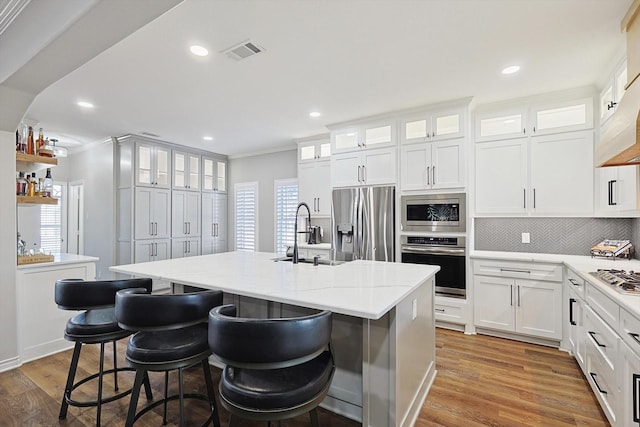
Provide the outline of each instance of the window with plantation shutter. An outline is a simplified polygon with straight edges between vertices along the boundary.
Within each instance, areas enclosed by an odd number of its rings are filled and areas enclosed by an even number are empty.
[[[294,229],[295,215],[298,202],[298,184],[296,179],[289,179],[285,180],[277,180],[274,182],[275,192],[275,234],[275,252],[284,255],[286,251],[286,247],[294,245],[295,237]]]
[[[257,212],[258,182],[250,183],[239,183],[234,186],[235,192],[236,242],[236,250],[257,251],[257,237],[258,233]]]
[[[40,210],[40,247],[47,254],[60,254],[62,246],[62,222],[63,186],[59,184],[54,184],[52,188],[52,197],[59,199],[57,205],[41,205]]]

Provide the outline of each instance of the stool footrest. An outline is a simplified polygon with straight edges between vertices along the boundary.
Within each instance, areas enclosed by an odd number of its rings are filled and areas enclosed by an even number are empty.
[[[138,412],[136,414],[133,421],[136,421],[145,414],[158,406],[170,401],[179,400],[180,396],[178,394],[169,396],[147,405]],[[182,395],[184,399],[196,399],[200,400],[205,401],[210,404],[209,397],[201,394],[193,393],[186,393]],[[207,419],[202,425],[202,427],[209,425],[213,419],[217,412],[212,411],[211,415]]]

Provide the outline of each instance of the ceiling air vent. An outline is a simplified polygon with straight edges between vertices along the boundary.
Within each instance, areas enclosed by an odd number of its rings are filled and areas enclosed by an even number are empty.
[[[230,58],[239,61],[264,51],[264,49],[251,41],[247,40],[239,44],[227,49],[223,50],[222,53],[226,54]]]

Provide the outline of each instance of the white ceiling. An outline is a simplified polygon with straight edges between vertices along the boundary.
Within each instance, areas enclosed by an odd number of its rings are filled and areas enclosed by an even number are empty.
[[[123,134],[148,132],[159,135],[159,139],[231,155],[264,151],[293,144],[292,140],[328,132],[325,125],[417,106],[472,96],[477,104],[598,83],[624,52],[624,37],[620,31],[620,22],[632,0],[327,0],[319,1],[281,0],[187,0],[40,92],[26,115],[40,122],[46,135],[58,137],[63,143],[88,143]],[[237,63],[219,52],[248,38],[264,48],[264,52]],[[208,48],[211,54],[205,58],[194,57],[187,48],[195,42]],[[518,64],[523,68],[517,75],[504,76],[499,73],[503,66]],[[93,110],[83,111],[74,104],[82,98],[97,105]],[[315,109],[323,116],[313,120],[308,114]],[[202,140],[204,134],[214,136],[212,143]]]

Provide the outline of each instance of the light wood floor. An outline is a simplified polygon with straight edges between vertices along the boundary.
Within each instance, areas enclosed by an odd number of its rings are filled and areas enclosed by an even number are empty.
[[[453,331],[438,329],[436,335],[437,376],[416,425],[420,427],[435,426],[458,427],[491,426],[537,426],[541,427],[564,426],[609,426],[574,359],[567,354],[554,349],[485,336],[471,336]],[[59,407],[71,355],[70,350],[23,365],[17,369],[0,374],[0,426],[95,426],[95,408],[70,407],[67,420],[58,421]],[[103,406],[102,426],[122,426],[127,409],[128,397]],[[87,346],[82,354],[78,375],[83,375],[97,367],[98,346]],[[360,424],[320,409],[320,422],[322,426],[354,427]],[[189,425],[199,425],[206,406],[197,402],[188,405],[187,416]],[[185,377],[189,388],[196,386],[203,392],[202,370],[192,367]],[[162,425],[160,411],[146,415],[136,423],[137,427]],[[162,396],[163,374],[152,374],[151,381],[155,396]],[[75,399],[94,394],[96,385],[91,383],[74,391]],[[306,416],[285,422],[286,427],[310,425]],[[177,405],[169,406],[169,426],[177,426]],[[119,378],[121,389],[131,383],[132,375],[124,374]],[[221,408],[221,424],[227,426],[227,414]],[[213,368],[214,383],[218,383],[219,371]],[[123,354],[125,343],[118,344],[119,354]],[[104,383],[112,387],[111,375]],[[253,423],[241,421],[241,426],[249,426]],[[107,367],[113,360],[107,355]],[[141,404],[147,401],[141,396]],[[109,345],[106,353],[111,353]]]

